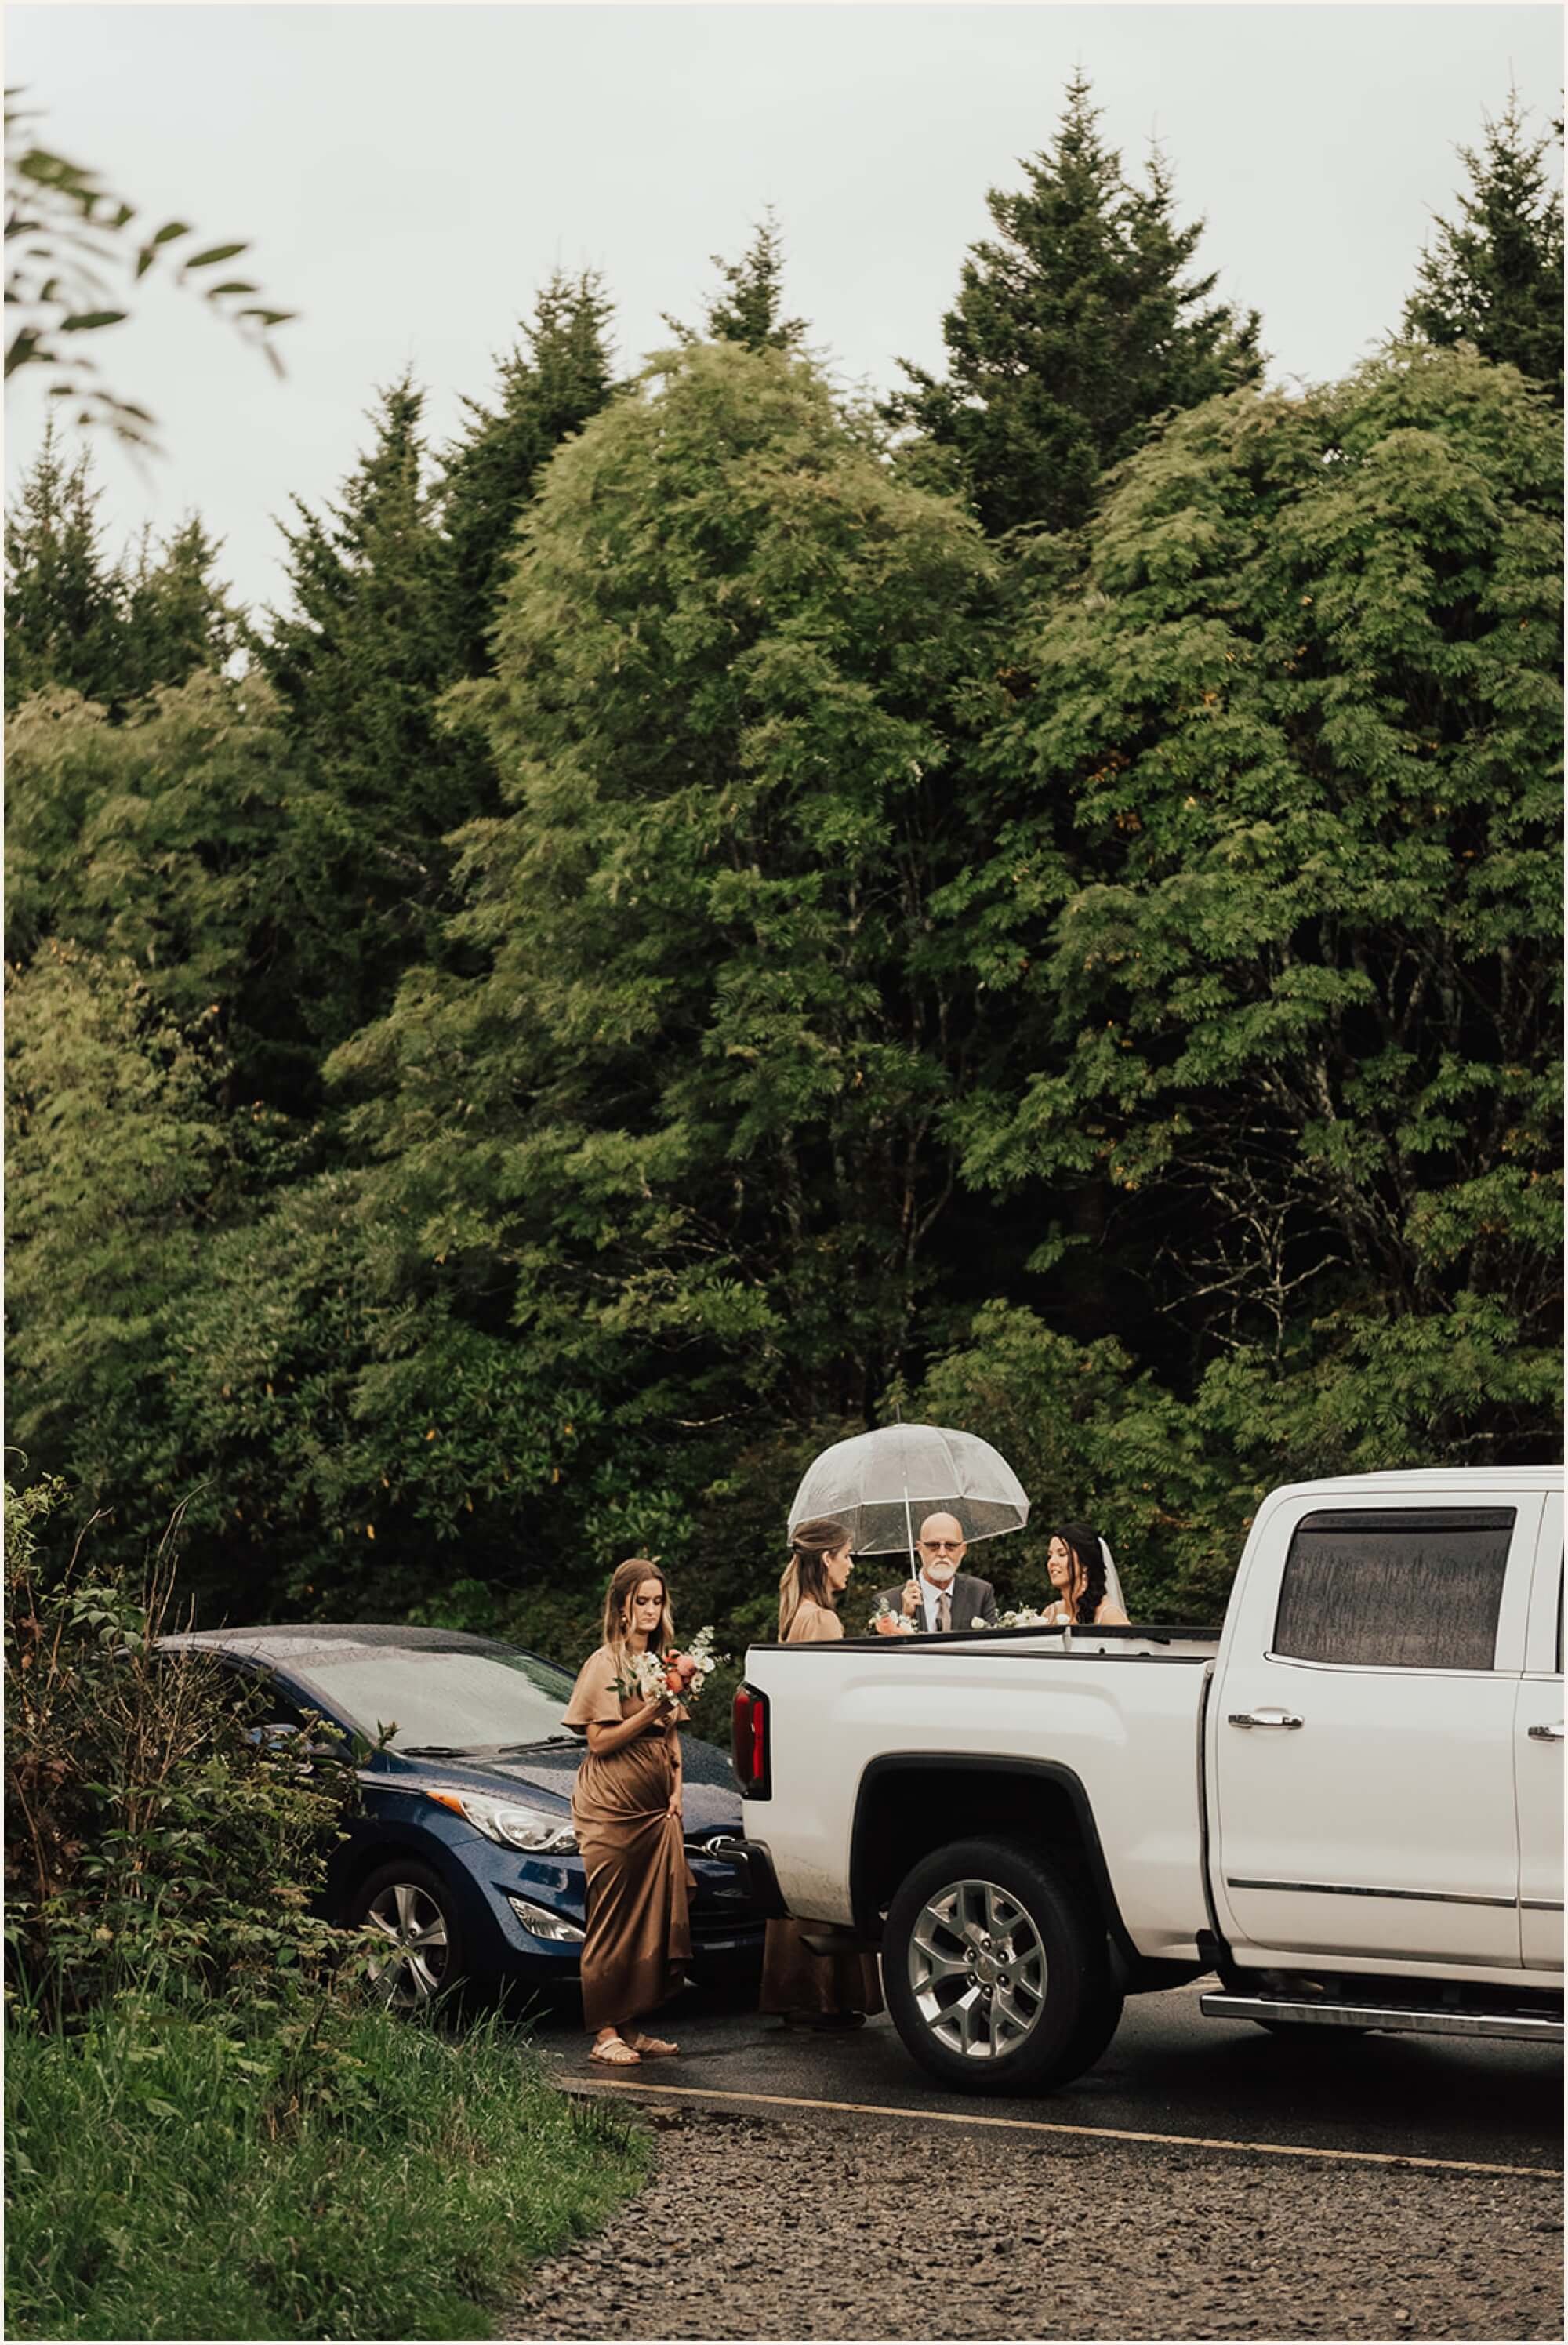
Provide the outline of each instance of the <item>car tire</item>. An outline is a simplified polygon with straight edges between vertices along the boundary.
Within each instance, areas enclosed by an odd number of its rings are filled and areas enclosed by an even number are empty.
[[[1123,1998],[1110,1974],[1104,1931],[1084,1883],[1067,1865],[1005,1842],[976,1839],[950,1844],[920,1862],[901,1884],[889,1907],[883,1944],[884,1987],[891,2015],[907,2050],[933,2076],[946,2086],[983,2093],[1038,2093],[1072,2080],[1100,2056],[1119,2021]]]
[[[375,1996],[389,2009],[413,2011],[429,2009],[464,1981],[463,1947],[450,1890],[432,1869],[412,1858],[398,1857],[380,1865],[359,1883],[349,1900],[347,1919],[351,1927],[369,1927],[372,1933],[370,1985]],[[387,1956],[379,1954],[379,1942],[386,1940]]]

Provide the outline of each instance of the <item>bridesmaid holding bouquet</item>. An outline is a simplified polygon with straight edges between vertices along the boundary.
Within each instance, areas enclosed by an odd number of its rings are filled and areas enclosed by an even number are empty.
[[[674,1643],[667,1583],[654,1563],[633,1558],[617,1567],[606,1594],[602,1642],[582,1668],[562,1721],[587,1739],[572,1796],[573,1823],[587,1877],[587,1929],[580,1964],[584,2021],[593,2038],[589,2057],[607,2065],[626,2066],[678,2050],[675,2043],[642,2032],[634,2023],[678,1989],[692,1952],[687,1895],[693,1883],[684,1858],[682,1822],[682,1767],[677,1729],[690,1713],[673,1692],[643,1693],[638,1683],[642,1656],[666,1652]]]

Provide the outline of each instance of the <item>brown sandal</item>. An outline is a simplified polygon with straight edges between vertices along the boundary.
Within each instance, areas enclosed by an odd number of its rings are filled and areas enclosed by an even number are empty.
[[[677,2055],[679,2046],[671,2041],[639,2034],[628,2040],[636,2056],[664,2056]]]
[[[639,2050],[617,2035],[593,2046],[588,2056],[591,2060],[605,2065],[619,2066],[638,2065],[640,2061]]]

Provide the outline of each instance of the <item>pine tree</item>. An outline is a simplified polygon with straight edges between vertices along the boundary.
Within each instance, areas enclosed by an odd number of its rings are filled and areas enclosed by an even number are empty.
[[[214,574],[221,545],[208,534],[199,517],[192,517],[156,553],[144,542],[136,572],[126,583],[122,647],[122,688],[126,698],[141,696],[158,685],[178,687],[200,668],[222,672],[245,639],[244,619]]]
[[[337,1041],[383,1006],[403,967],[433,949],[437,907],[449,867],[443,837],[482,805],[489,770],[472,741],[445,726],[437,702],[455,675],[450,630],[450,557],[424,476],[423,395],[406,376],[384,392],[374,416],[374,444],[345,484],[341,502],[319,516],[296,499],[299,526],[285,530],[296,609],[275,619],[260,656],[284,703],[287,733],[305,787],[295,834],[301,857],[302,931],[295,942],[311,976],[308,1010],[324,1044]]]
[[[943,322],[949,365],[946,381],[904,362],[915,388],[890,401],[888,413],[958,454],[984,524],[992,535],[1026,523],[1058,530],[1078,526],[1090,510],[1099,476],[1140,446],[1153,420],[1259,378],[1258,317],[1211,300],[1218,276],[1187,277],[1204,224],[1176,225],[1171,172],[1157,152],[1141,190],[1126,181],[1119,157],[1102,143],[1087,82],[1078,74],[1068,83],[1067,106],[1053,148],[1030,161],[1022,190],[991,190],[986,202],[1000,239],[972,246],[956,302]]]
[[[798,352],[804,343],[807,321],[783,316],[784,243],[773,206],[768,206],[754,230],[753,241],[739,259],[731,262],[715,253],[710,259],[720,273],[723,289],[709,299],[700,333],[666,314],[664,320],[683,345],[701,340],[733,341],[754,350],[767,349]]]
[[[1508,363],[1551,389],[1560,407],[1563,398],[1563,217],[1562,189],[1550,184],[1544,160],[1551,140],[1527,135],[1527,112],[1512,90],[1500,118],[1484,117],[1482,149],[1459,148],[1471,185],[1459,198],[1459,220],[1436,218],[1436,237],[1423,254],[1404,314],[1405,330],[1442,347],[1467,340],[1492,360]]]
[[[100,493],[90,481],[90,459],[86,450],[69,463],[64,459],[51,423],[37,458],[22,482],[16,503],[7,513],[5,525],[5,707],[8,712],[36,692],[51,687],[72,689],[106,705],[118,697],[122,681],[122,584],[114,566],[105,560],[96,510]]]
[[[608,402],[612,388],[607,330],[612,310],[599,275],[586,270],[574,279],[557,270],[539,294],[532,317],[521,326],[522,342],[500,362],[499,402],[495,410],[466,398],[466,432],[444,457],[439,502],[450,550],[454,674],[478,676],[489,674],[493,665],[488,641],[514,547],[519,517],[533,495],[543,467],[559,442],[577,431]]]

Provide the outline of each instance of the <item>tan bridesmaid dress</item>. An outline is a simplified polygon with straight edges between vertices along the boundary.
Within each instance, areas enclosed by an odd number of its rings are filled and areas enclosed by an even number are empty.
[[[828,2021],[858,2014],[876,2014],[884,2008],[877,1960],[872,1952],[848,1952],[822,1955],[806,1946],[801,1934],[803,1925],[790,1919],[767,1923],[759,2007],[764,2015],[800,2015]],[[796,1609],[784,1642],[829,1641],[844,1638],[843,1625],[837,1612],[805,1600]]]
[[[669,1724],[656,1724],[609,1756],[583,1753],[572,1793],[572,1820],[587,1877],[587,1930],[580,1964],[583,2014],[587,2029],[619,2028],[663,2003],[680,1985],[692,1953],[688,1896],[694,1883],[685,1861],[681,1820],[668,1809],[674,1784],[673,1736],[690,1712],[677,1705]],[[583,1733],[591,1723],[617,1724],[643,1705],[613,1690],[617,1657],[606,1644],[583,1663],[562,1721]]]

